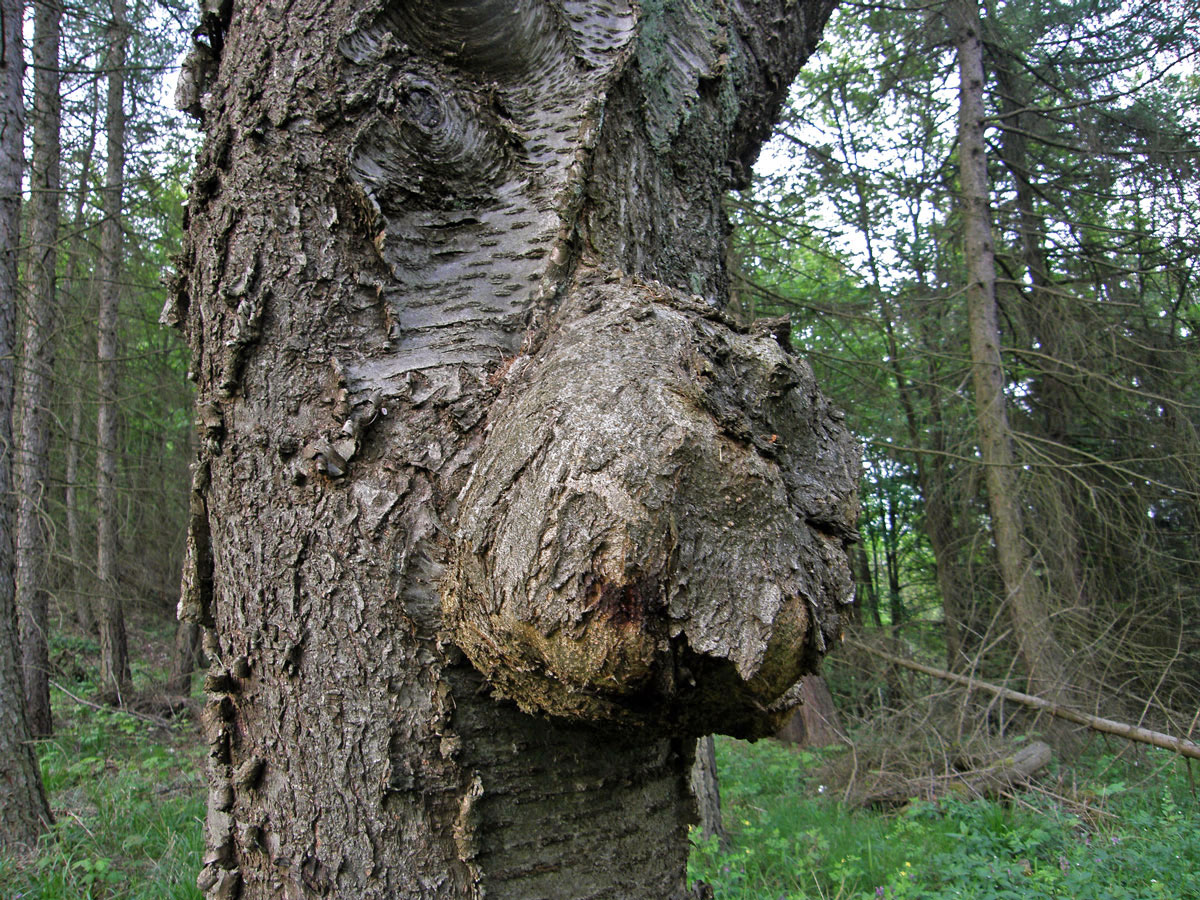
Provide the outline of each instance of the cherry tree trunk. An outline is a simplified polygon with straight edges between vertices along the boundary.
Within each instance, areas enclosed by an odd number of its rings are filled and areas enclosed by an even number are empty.
[[[206,720],[211,747],[207,853],[199,884],[212,897],[500,898],[683,897],[688,825],[696,816],[688,778],[699,734],[768,735],[796,701],[791,689],[836,637],[852,587],[846,553],[856,514],[857,446],[783,336],[742,327],[725,317],[723,192],[744,180],[797,68],[813,49],[833,2],[562,0],[349,3],[344,0],[206,4],[207,41],[190,55],[177,100],[205,122],[178,284],[163,319],[185,326],[193,348],[201,445],[195,467],[180,615],[212,629]]]

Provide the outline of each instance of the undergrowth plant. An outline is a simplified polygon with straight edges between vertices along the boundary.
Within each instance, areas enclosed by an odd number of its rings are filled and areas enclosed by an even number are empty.
[[[36,853],[20,860],[0,854],[0,899],[13,900],[200,900],[195,881],[203,851],[204,787],[202,777],[203,748],[194,724],[185,718],[164,729],[116,709],[87,707],[55,689],[52,695],[56,735],[38,746],[46,789],[57,821],[52,831],[45,835]],[[79,671],[80,679],[63,686],[84,699],[95,692],[87,671]],[[147,672],[143,679],[162,678],[161,674]]]
[[[812,774],[820,771],[821,755],[768,741],[755,745],[719,738],[717,748],[727,846],[695,837],[688,875],[713,887],[717,900],[901,900],[1085,898],[1092,900],[1200,899],[1200,831],[1196,827],[1198,805],[1184,764],[1161,752],[1140,753],[1134,762],[1099,756],[1076,780],[1073,800],[1035,793],[998,800],[966,797],[910,804],[900,812],[889,813],[845,807],[840,794],[821,784]]]

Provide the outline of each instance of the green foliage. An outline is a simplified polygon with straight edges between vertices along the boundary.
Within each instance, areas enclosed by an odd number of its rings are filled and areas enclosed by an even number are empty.
[[[193,900],[201,896],[194,885],[203,848],[204,791],[202,781],[202,747],[192,724],[184,720],[170,730],[155,728],[121,711],[77,705],[55,692],[57,735],[39,746],[43,775],[57,822],[32,859],[20,861],[0,855],[0,897],[33,900]]]
[[[1008,803],[984,799],[950,799],[935,803],[914,803],[897,815],[845,808],[838,793],[819,784],[821,754],[795,751],[770,741],[754,745],[718,738],[717,748],[725,822],[731,842],[723,851],[715,840],[696,842],[689,863],[689,878],[712,884],[718,900],[767,900],[900,898],[993,900],[1084,897],[1090,900],[1144,900],[1158,897],[1185,900],[1200,896],[1200,834],[1193,825],[1198,807],[1184,765],[1157,751],[1142,757],[1140,765],[1101,759],[1082,776],[1091,787],[1077,790],[1081,801],[1072,807],[1030,794]]]
[[[1200,565],[1196,539],[1200,512],[1200,386],[1195,264],[1200,233],[1195,58],[1200,0],[1144,4],[1092,0],[1043,4],[983,3],[989,190],[1007,407],[1027,541],[1053,613],[1056,640],[1079,669],[1075,686],[1098,691],[1111,715],[1141,715],[1148,697],[1158,721],[1187,721],[1194,713],[1200,643],[1194,639]],[[812,362],[822,388],[843,408],[865,447],[856,566],[861,625],[890,626],[909,649],[995,679],[1011,678],[1016,647],[1003,634],[1010,612],[995,560],[971,391],[971,367],[964,312],[965,271],[957,169],[957,75],[942,3],[842,5],[829,22],[822,51],[804,67],[753,191],[732,197],[734,298],[747,315],[791,315],[794,343]]]

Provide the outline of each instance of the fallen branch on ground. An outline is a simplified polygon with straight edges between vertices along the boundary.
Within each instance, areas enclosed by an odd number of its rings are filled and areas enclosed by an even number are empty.
[[[1130,724],[1107,719],[1057,705],[1042,698],[896,656],[853,640],[846,640],[851,646],[900,666],[958,684],[970,689],[981,690],[1002,698],[1044,711],[1052,715],[1099,731],[1175,752],[1190,758],[1200,759],[1200,745],[1194,742]]]
[[[1051,761],[1051,748],[1043,742],[1035,741],[1023,747],[1013,754],[987,766],[969,771],[910,779],[869,794],[863,799],[864,805],[874,806],[903,804],[913,799],[931,800],[948,795],[997,796],[1016,787],[1025,787],[1030,777]]]
[[[78,696],[57,682],[50,679],[49,684],[77,703],[98,710],[108,710],[127,715],[139,720],[164,728],[171,728],[171,722],[163,717],[137,712],[127,707],[118,707],[103,705]]]

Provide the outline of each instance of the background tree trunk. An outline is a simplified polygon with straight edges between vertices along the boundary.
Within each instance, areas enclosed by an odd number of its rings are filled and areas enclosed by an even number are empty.
[[[202,628],[194,622],[182,621],[177,625],[171,661],[171,668],[166,685],[166,691],[170,694],[186,697],[190,695],[192,687],[192,676],[197,668],[201,655]]]
[[[0,34],[4,38],[0,63],[0,261],[0,848],[31,844],[53,822],[45,797],[25,715],[14,592],[13,497],[12,417],[14,393],[15,319],[18,291],[19,220],[23,163],[22,36],[23,8],[21,3],[3,0],[0,4]]]
[[[736,728],[760,733],[788,708],[777,687],[809,668],[836,630],[851,586],[844,545],[852,531],[858,450],[806,372],[771,336],[735,329],[716,312],[726,299],[724,190],[743,180],[797,67],[811,51],[833,3],[772,0],[755,4],[514,2],[355,4],[339,0],[234,5],[231,20],[207,19],[209,46],[192,54],[180,101],[204,114],[208,137],[194,181],[182,278],[166,321],[185,321],[194,347],[202,444],[196,464],[181,615],[215,630],[206,717],[211,744],[207,863],[198,883],[213,896],[504,897],[683,897],[697,716],[670,703],[725,684],[759,705],[723,711]],[[497,569],[489,548],[504,541],[538,556],[527,577],[580,616],[555,623],[504,620],[505,599],[529,586]],[[611,400],[652,393],[665,404],[632,433],[573,444]],[[803,542],[799,555],[766,560],[742,491],[754,487],[789,524],[769,537]],[[694,604],[677,557],[696,559],[697,580],[756,564],[727,606]],[[698,474],[722,481],[704,505],[666,517]],[[522,511],[543,488],[562,509],[540,534]],[[621,456],[623,436],[664,452],[648,470]],[[650,359],[683,381],[630,380],[627,368]],[[687,459],[686,425],[710,444],[711,454]],[[726,638],[755,621],[763,626],[735,651]],[[561,393],[565,383],[587,393],[589,406]],[[486,682],[455,644],[491,673]]]
[[[690,788],[697,806],[697,826],[700,836],[704,839],[715,837],[723,847],[729,839],[723,825],[718,773],[714,739],[712,734],[698,739],[696,750],[696,755],[691,774]]]
[[[997,554],[1018,645],[1028,672],[1031,691],[1058,703],[1067,687],[1064,662],[1054,640],[1047,602],[1023,533],[1020,496],[1004,396],[1005,375],[1002,365],[995,288],[996,278],[992,238],[986,151],[983,134],[985,116],[982,48],[977,0],[954,0],[949,6],[954,30],[960,77],[959,147],[967,284],[969,332],[979,440]]]
[[[831,693],[823,677],[815,674],[803,678],[801,682],[802,703],[792,714],[786,723],[775,735],[778,740],[800,746],[825,747],[844,742],[845,733]]]
[[[91,361],[79,359],[69,377],[74,378],[78,387],[72,394],[70,402],[71,418],[66,450],[64,499],[69,555],[70,584],[73,595],[77,623],[86,634],[98,633],[93,600],[93,567],[86,559],[83,519],[84,487],[80,480],[85,412],[82,385],[87,382]],[[90,292],[86,290],[89,279],[80,276],[86,222],[85,209],[90,190],[98,127],[99,89],[93,81],[91,102],[87,105],[91,112],[88,134],[83,144],[71,227],[72,231],[63,281],[64,295],[70,298],[73,305],[89,311],[92,307]]]
[[[30,729],[37,738],[53,733],[49,694],[48,595],[45,585],[46,548],[42,521],[49,477],[49,410],[58,318],[57,281],[60,175],[59,41],[61,10],[57,0],[46,0],[35,7],[33,58],[35,68],[33,154],[31,176],[29,274],[30,287],[24,329],[24,348],[20,395],[21,419],[18,454],[16,602],[19,616],[26,703]]]
[[[123,237],[123,188],[125,149],[125,126],[124,97],[127,30],[125,0],[113,0],[106,60],[108,90],[105,129],[107,136],[107,157],[101,231],[101,251],[98,265],[99,297],[97,358],[99,399],[97,417],[97,578],[100,595],[96,608],[101,648],[101,686],[119,702],[130,676],[122,597],[116,580],[119,544],[117,487],[119,400],[118,393],[117,322],[121,293],[121,268]]]

